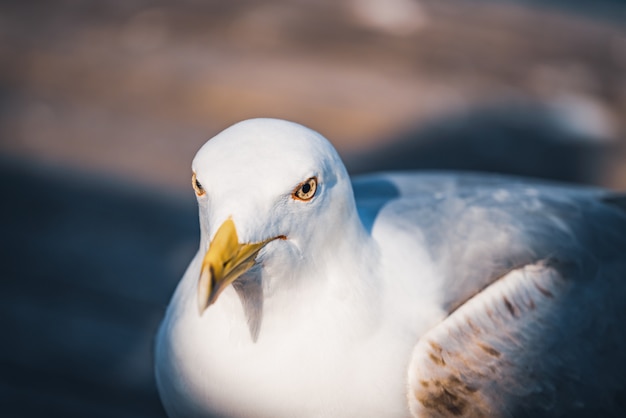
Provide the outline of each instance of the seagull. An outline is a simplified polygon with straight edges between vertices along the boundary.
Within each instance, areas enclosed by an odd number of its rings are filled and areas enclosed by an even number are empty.
[[[156,337],[155,368],[157,387],[168,417],[477,417],[626,416],[626,195],[597,188],[562,185],[494,175],[464,173],[394,172],[365,175],[351,179],[336,150],[321,134],[296,123],[273,119],[250,119],[227,128],[203,145],[192,162],[192,182],[199,208],[200,246],[174,293]]]

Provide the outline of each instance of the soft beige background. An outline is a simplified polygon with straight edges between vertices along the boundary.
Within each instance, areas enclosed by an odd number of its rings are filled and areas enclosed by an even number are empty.
[[[309,1],[305,0],[148,2],[139,0],[98,2],[15,2],[0,7],[0,154],[84,169],[177,189],[188,187],[190,161],[198,147],[209,137],[238,120],[258,116],[280,117],[302,122],[328,136],[346,158],[375,147],[429,121],[482,106],[528,99],[546,104],[567,128],[612,147],[611,160],[601,165],[597,184],[626,189],[626,157],[622,143],[626,133],[626,28],[623,8],[588,8],[538,7],[539,2],[396,0]]]

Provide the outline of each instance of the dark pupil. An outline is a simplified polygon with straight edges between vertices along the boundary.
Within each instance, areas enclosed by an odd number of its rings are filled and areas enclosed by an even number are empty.
[[[196,185],[198,189],[202,189],[202,186],[198,180],[196,180]]]
[[[311,188],[310,184],[308,183],[307,183],[302,186],[302,191],[304,194],[308,194]]]

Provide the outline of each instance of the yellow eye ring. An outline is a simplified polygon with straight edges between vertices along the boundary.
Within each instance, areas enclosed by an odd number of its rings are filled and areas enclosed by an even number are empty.
[[[199,181],[198,181],[195,173],[193,173],[192,176],[192,186],[197,196],[202,196],[206,193],[203,187]]]
[[[292,199],[303,201],[307,201],[311,200],[314,196],[317,190],[317,177],[311,177],[297,186],[294,190],[292,194]]]

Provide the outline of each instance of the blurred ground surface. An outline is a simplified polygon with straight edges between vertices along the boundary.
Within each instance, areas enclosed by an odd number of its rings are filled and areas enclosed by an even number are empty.
[[[72,172],[60,172],[0,161],[0,192],[5,202],[0,208],[1,241],[0,321],[3,337],[0,346],[0,416],[8,417],[164,417],[156,392],[152,375],[152,354],[153,336],[170,294],[197,244],[197,226],[193,202],[162,197],[139,189],[125,188]]]
[[[0,347],[0,408],[3,416],[162,416],[152,377],[152,338],[169,296],[197,246],[196,212],[189,188],[190,161],[198,147],[209,137],[234,122],[248,117],[268,116],[292,119],[319,130],[335,143],[352,172],[417,168],[486,170],[626,188],[626,7],[617,1],[567,2],[358,0],[342,1],[279,1],[83,2],[69,1],[0,2],[0,190],[1,196],[0,324],[6,335]]]

